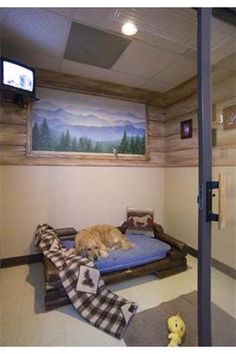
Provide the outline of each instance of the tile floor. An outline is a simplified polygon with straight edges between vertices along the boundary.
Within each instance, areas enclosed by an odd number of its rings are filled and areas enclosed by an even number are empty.
[[[43,301],[44,292],[43,277],[43,268],[41,263],[1,269],[0,283],[1,291],[0,299],[1,309],[0,345],[5,346],[125,346],[124,341],[116,339],[91,326],[82,319],[80,317],[71,305],[65,306],[59,309],[45,313]],[[142,311],[149,308],[156,306],[164,301],[168,301],[177,297],[182,294],[196,290],[197,286],[197,262],[195,258],[188,256],[188,263],[189,267],[187,271],[164,279],[158,279],[153,275],[141,277],[110,286],[110,289],[120,295],[135,301],[140,305],[138,311]],[[230,314],[236,317],[236,282],[231,278],[213,268],[212,271],[212,298],[213,302]]]

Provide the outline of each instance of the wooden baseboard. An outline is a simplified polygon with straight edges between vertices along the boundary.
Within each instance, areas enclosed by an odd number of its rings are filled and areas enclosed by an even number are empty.
[[[34,254],[32,255],[28,255],[16,257],[7,258],[3,259],[0,260],[0,268],[12,267],[15,266],[27,264],[34,263],[42,261],[43,257],[43,255],[41,254]]]
[[[213,258],[212,259],[212,266],[218,270],[231,277],[235,280],[236,280],[236,269],[233,268]]]
[[[213,267],[222,272],[228,276],[233,277],[231,278],[236,279],[236,269],[233,268],[225,264],[224,263],[213,258],[212,257],[211,263]],[[195,249],[189,246],[187,246],[187,250],[188,254],[192,255],[193,257],[198,258],[198,250]]]

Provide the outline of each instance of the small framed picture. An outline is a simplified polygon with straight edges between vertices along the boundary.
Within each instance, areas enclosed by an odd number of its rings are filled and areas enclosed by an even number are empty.
[[[223,108],[222,115],[223,113],[223,126],[224,130],[235,129],[236,127],[236,104],[234,104]]]
[[[192,136],[192,119],[187,120],[183,121],[181,123],[181,139],[185,139],[193,137]]]

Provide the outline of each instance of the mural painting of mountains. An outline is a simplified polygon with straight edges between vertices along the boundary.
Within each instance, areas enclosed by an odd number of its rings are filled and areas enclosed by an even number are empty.
[[[126,101],[75,93],[40,88],[36,94],[40,97],[40,101],[34,103],[32,111],[32,150],[39,151],[66,151],[93,153],[113,153],[114,147],[119,154],[145,154],[145,132],[146,126],[145,109],[145,105]]]

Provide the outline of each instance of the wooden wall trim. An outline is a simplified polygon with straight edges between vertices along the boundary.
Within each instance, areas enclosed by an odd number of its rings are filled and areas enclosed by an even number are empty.
[[[31,255],[28,255],[15,257],[5,258],[0,260],[0,268],[3,268],[16,266],[33,263],[40,262],[43,260],[43,254],[35,254]]]

